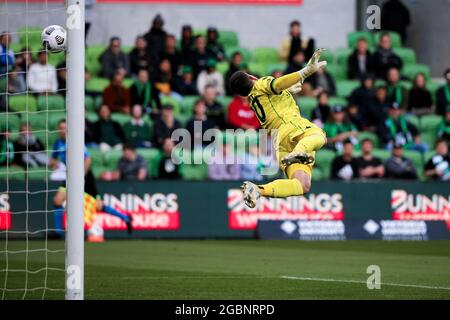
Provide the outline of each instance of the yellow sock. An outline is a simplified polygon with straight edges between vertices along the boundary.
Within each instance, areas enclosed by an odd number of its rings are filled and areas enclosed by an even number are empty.
[[[297,144],[294,149],[295,150],[293,151],[310,153],[319,149],[325,144],[325,139],[323,135],[319,134],[315,134],[308,136],[301,139]]]
[[[263,196],[275,198],[283,198],[291,196],[297,196],[303,194],[303,189],[301,183],[296,179],[278,179],[267,184],[258,186],[260,189],[262,197]]]

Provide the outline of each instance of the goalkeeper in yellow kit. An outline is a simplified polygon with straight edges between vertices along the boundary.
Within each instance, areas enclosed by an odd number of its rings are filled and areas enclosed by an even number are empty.
[[[235,94],[249,97],[251,108],[255,113],[263,129],[267,129],[274,137],[275,148],[280,168],[286,175],[288,179],[279,179],[263,185],[256,185],[246,180],[241,187],[246,205],[252,208],[256,206],[257,200],[262,196],[280,198],[302,195],[310,191],[312,171],[315,158],[315,151],[321,148],[326,142],[326,136],[323,130],[300,115],[300,111],[292,94],[300,91],[303,81],[322,67],[326,66],[326,61],[318,62],[323,49],[318,49],[304,68],[298,71],[278,78],[268,77],[257,78],[242,71],[235,72],[230,79],[230,87]]]

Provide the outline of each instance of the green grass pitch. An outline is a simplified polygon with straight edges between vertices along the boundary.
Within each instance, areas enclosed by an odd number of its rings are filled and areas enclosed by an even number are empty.
[[[104,243],[87,243],[85,251],[85,299],[92,299],[450,299],[450,241],[400,242],[378,241],[309,242],[297,241],[218,240],[109,240]],[[25,241],[9,241],[7,245],[9,252],[7,261],[4,252],[0,257],[0,289],[5,287],[5,269],[8,262],[7,288],[24,289],[26,280],[28,289],[39,288],[26,293],[26,298],[40,299],[43,295],[42,287],[46,278],[48,287],[62,289],[64,282],[64,273],[56,269],[64,267],[64,252],[41,252],[32,250],[44,247],[44,242],[31,240],[28,244],[28,255],[20,251],[26,249]],[[366,272],[368,265],[378,265],[381,269],[381,290],[369,290],[365,284],[368,276]],[[64,298],[64,292],[46,290],[44,298]],[[23,291],[7,291],[4,299],[23,298]],[[48,249],[64,249],[64,242],[48,241]],[[29,270],[28,277],[22,271],[26,265],[26,256]],[[43,270],[46,258],[51,270]],[[6,248],[3,240],[0,248]]]

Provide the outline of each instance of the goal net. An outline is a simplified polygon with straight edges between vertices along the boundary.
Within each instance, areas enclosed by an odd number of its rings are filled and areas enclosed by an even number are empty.
[[[56,193],[65,182],[68,171],[61,161],[54,161],[57,155],[61,156],[61,140],[65,145],[67,108],[67,81],[66,52],[51,53],[43,49],[40,38],[42,30],[47,26],[56,24],[66,27],[67,7],[71,2],[48,0],[40,1],[32,0],[14,1],[2,0],[0,8],[0,123],[0,299],[64,299],[66,289],[67,263],[65,259],[67,252],[66,215],[54,206],[54,198]]]

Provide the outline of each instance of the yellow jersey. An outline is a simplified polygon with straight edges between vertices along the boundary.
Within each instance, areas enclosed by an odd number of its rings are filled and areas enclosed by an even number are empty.
[[[286,125],[296,127],[303,130],[305,129],[298,126],[307,119],[301,118],[299,106],[298,107],[294,98],[288,90],[284,90],[278,93],[274,90],[273,85],[274,77],[268,76],[261,78],[256,81],[249,95],[250,105],[251,109],[255,112],[256,116],[260,123],[262,128],[269,130],[280,129]]]

